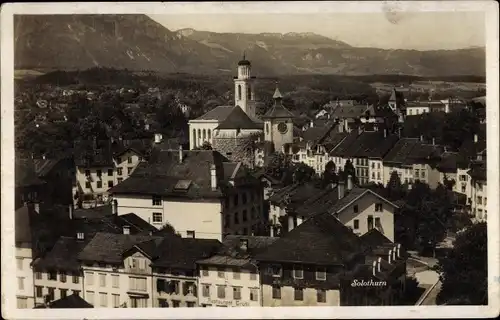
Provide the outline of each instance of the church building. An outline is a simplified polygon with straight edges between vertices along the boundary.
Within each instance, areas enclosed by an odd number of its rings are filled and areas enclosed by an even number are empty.
[[[275,101],[274,106],[264,115],[260,119],[256,114],[255,77],[251,75],[251,63],[244,57],[238,64],[237,75],[234,79],[234,106],[218,106],[199,117],[189,121],[190,150],[201,147],[205,143],[209,143],[213,149],[218,151],[232,161],[240,161],[252,168],[258,164],[255,155],[263,151],[259,149],[263,144],[272,145],[275,151],[281,151],[283,144],[293,142],[293,114],[283,106],[281,93],[277,87],[273,97]]]

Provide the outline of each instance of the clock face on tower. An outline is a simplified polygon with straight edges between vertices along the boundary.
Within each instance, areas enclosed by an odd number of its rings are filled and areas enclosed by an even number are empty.
[[[279,123],[277,127],[278,131],[282,134],[285,134],[288,130],[286,123],[282,122],[280,123]]]

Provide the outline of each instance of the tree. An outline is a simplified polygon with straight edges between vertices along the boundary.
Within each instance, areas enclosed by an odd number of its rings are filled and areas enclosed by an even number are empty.
[[[338,177],[335,171],[336,171],[336,167],[333,161],[329,161],[325,166],[325,170],[323,174],[323,176],[322,183],[323,187],[327,186],[332,183],[338,183]]]
[[[454,243],[454,247],[446,257],[440,259],[438,265],[438,269],[441,273],[440,279],[442,283],[442,288],[437,297],[438,304],[454,304],[458,302],[473,305],[484,305],[488,303],[487,294],[488,275],[487,270],[487,227],[486,223],[482,222],[473,225],[458,235]]]
[[[159,229],[159,230],[155,233],[159,235],[166,234],[177,234],[174,228],[171,224],[167,223]]]
[[[298,183],[302,183],[313,182],[316,180],[316,175],[315,170],[311,167],[303,163],[298,163],[294,165],[292,170],[293,180],[292,182]]]
[[[288,176],[286,175],[290,173],[290,169],[292,164],[289,158],[281,152],[276,152],[270,157],[270,161],[266,167],[266,173],[270,175],[274,178],[278,180],[282,181]]]
[[[388,198],[393,201],[402,199],[403,198],[405,194],[400,177],[396,171],[393,171],[390,176],[390,178],[386,189]]]
[[[211,145],[210,142],[206,141],[205,140],[201,146],[194,149],[195,150],[213,150]]]

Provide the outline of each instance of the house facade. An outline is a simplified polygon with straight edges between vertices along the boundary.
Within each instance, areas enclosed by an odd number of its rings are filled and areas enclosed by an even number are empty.
[[[33,289],[34,280],[31,265],[33,260],[32,239],[30,220],[31,215],[36,214],[32,205],[26,205],[15,211],[15,242],[16,280],[16,289],[15,287],[17,308],[20,309],[32,309],[35,305],[35,301]]]

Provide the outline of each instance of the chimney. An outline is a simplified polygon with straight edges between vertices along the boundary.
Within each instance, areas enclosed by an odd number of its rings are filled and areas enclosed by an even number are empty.
[[[361,124],[358,126],[358,136],[359,134],[360,136],[363,131]]]
[[[339,181],[338,186],[337,184],[338,194],[338,198],[339,200],[343,198],[345,195],[345,185],[344,181]]]
[[[240,248],[243,252],[247,252],[248,248],[248,239],[240,239]]]
[[[384,138],[387,138],[387,129],[385,129],[383,130]]]
[[[379,257],[377,260],[377,272],[381,272],[381,260],[383,260]]]
[[[423,135],[420,135],[420,142],[423,142],[424,140],[424,139]]]
[[[77,232],[76,236],[77,238],[77,240],[84,240],[85,238],[84,233],[82,232]]]
[[[310,127],[311,129],[314,125],[314,120],[311,120],[310,123]]]
[[[392,261],[393,252],[392,254],[393,249],[389,250],[388,257],[388,261],[390,265]]]
[[[162,134],[160,133],[156,133],[155,136],[155,143],[161,143],[162,139]]]
[[[112,213],[113,215],[117,215],[117,210],[118,204],[116,199],[115,198],[112,202]]]
[[[400,258],[401,256],[401,244],[398,243],[396,247],[397,258]]]
[[[179,151],[179,163],[182,163],[183,161],[183,148],[181,144],[180,144],[178,149]]]
[[[123,227],[123,234],[129,235],[130,233],[130,226],[126,225],[124,226]]]
[[[347,190],[352,190],[353,186],[352,175],[349,174],[347,178]]]
[[[435,145],[435,138],[432,138],[432,145]]]
[[[392,250],[392,260],[393,262],[396,261],[397,255],[396,256],[397,247],[395,246]]]
[[[39,214],[40,212],[40,203],[38,202],[34,202],[33,204],[33,208],[34,212]]]
[[[46,155],[44,153],[42,156],[43,161],[44,160],[46,160]]]
[[[377,261],[373,261],[372,270],[373,276],[376,276],[377,268]]]
[[[68,206],[69,214],[69,219],[72,220],[73,218],[73,213],[74,207],[73,209],[73,204],[71,204]]]
[[[445,153],[446,152],[449,150],[447,150],[447,146],[444,146],[443,148]]]
[[[477,143],[478,141],[478,135],[476,134],[474,134],[474,143]]]
[[[217,184],[216,169],[215,164],[212,164],[210,167],[211,183],[211,187],[212,191],[215,191],[217,188]]]

